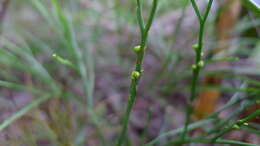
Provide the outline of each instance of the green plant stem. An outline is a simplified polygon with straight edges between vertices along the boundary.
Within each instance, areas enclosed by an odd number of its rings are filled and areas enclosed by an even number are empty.
[[[230,120],[237,116],[242,112],[249,107],[253,106],[255,103],[255,101],[259,99],[258,95],[256,98],[252,99],[251,100],[253,101],[249,101],[249,103],[242,106],[234,112],[229,115],[227,119],[221,121],[211,129],[209,129],[206,133],[201,136],[204,137],[205,137],[214,133],[220,130],[221,128],[222,127],[226,125]]]
[[[32,88],[22,85],[6,81],[4,81],[0,80],[0,87],[4,87],[18,90],[26,91],[30,92],[34,94],[43,94],[43,91],[36,89]]]
[[[127,108],[123,118],[123,125],[122,130],[119,136],[118,143],[117,141],[117,146],[121,146],[123,143],[125,139],[126,133],[127,133],[129,120],[132,109],[137,97],[137,88],[141,75],[142,77],[143,69],[143,62],[145,54],[147,41],[149,32],[158,6],[158,0],[153,0],[153,4],[151,12],[146,25],[144,24],[144,20],[142,14],[142,9],[141,2],[140,0],[136,0],[137,4],[137,19],[139,24],[141,36],[141,40],[140,51],[136,52],[137,54],[137,59],[134,73],[135,72],[140,74],[140,76],[138,77],[132,77],[130,88],[130,96],[128,102]]]
[[[185,127],[183,132],[181,136],[183,140],[184,139],[185,139],[188,133],[187,129],[191,119],[191,116],[193,112],[192,104],[195,98],[196,98],[197,84],[200,73],[200,71],[202,67],[199,66],[199,62],[202,61],[202,54],[204,35],[205,30],[205,26],[210,10],[212,6],[213,0],[210,0],[208,3],[206,11],[204,15],[205,16],[202,16],[196,3],[195,0],[191,0],[192,5],[198,18],[200,26],[199,29],[199,35],[198,46],[195,51],[196,51],[196,61],[195,63],[196,67],[197,68],[193,69],[192,83],[191,90],[191,95],[188,102],[188,106],[186,112],[186,116]]]
[[[79,71],[77,67],[78,66],[76,66],[70,61],[61,57],[56,54],[53,54],[52,57],[58,62],[64,65],[69,67],[74,70],[78,73],[79,73]]]
[[[38,106],[52,97],[52,95],[45,95],[41,97],[40,97],[32,103],[23,108],[12,116],[6,120],[4,122],[0,124],[0,131],[4,130],[4,129],[15,121],[17,120],[33,109],[33,108],[38,107]]]
[[[157,144],[161,139],[166,138],[170,136],[173,136],[182,132],[183,132],[184,128],[184,127],[176,129],[175,129],[164,133],[159,136],[151,141],[144,146],[151,146]],[[216,122],[216,120],[214,119],[205,119],[207,120],[202,120],[200,121],[189,125],[188,128],[189,131],[193,130],[197,128],[199,128],[206,125]]]
[[[256,15],[258,17],[260,17],[260,5],[258,1],[258,4],[256,0],[255,1],[253,0],[242,0],[243,5],[244,5],[248,8],[252,10]]]
[[[197,143],[210,144],[212,143],[210,139],[203,139],[197,138],[199,139],[191,139],[177,140],[176,142],[176,140],[169,143],[167,145],[171,146],[173,145],[177,145],[191,143]],[[217,144],[227,144],[239,146],[260,146],[257,144],[252,144],[238,141],[230,140],[223,139],[219,139],[214,142]]]
[[[256,134],[256,135],[260,136],[260,132],[259,128],[255,128],[257,129],[249,127],[245,126],[244,127],[243,125],[242,130],[248,132],[252,134]]]
[[[222,130],[212,138],[211,142],[213,143],[219,138],[225,134],[230,132],[231,131],[238,129],[238,131],[241,127],[242,126],[246,123],[260,116],[260,109],[251,114],[247,117],[241,120],[239,120],[231,125]]]
[[[202,17],[199,9],[197,4],[195,0],[191,0],[191,3],[194,10],[200,22],[201,22],[203,18]]]
[[[87,98],[87,106],[86,110],[90,117],[91,117],[91,121],[96,128],[97,130],[98,135],[100,136],[102,141],[104,145],[107,143],[101,127],[97,116],[94,111],[94,104],[93,93],[95,76],[93,72],[94,72],[93,61],[90,54],[82,51],[79,46],[74,29],[72,22],[70,21],[69,20],[61,6],[58,0],[52,0],[52,2],[56,11],[60,25],[62,29],[62,32],[66,41],[66,45],[68,46],[68,50],[70,54],[72,59],[76,61],[75,68],[78,70],[82,80],[83,84],[83,89],[85,94]]]
[[[229,102],[225,105],[218,111],[208,117],[204,120],[199,121],[188,125],[188,131],[191,131],[197,128],[199,128],[209,124],[218,122],[217,118],[216,117],[222,112],[234,105],[241,102],[241,101],[245,99],[236,97],[240,95],[236,94],[235,94]],[[183,132],[184,128],[180,128],[166,132],[162,134],[145,145],[146,146],[151,146],[157,144],[160,140],[168,137],[173,136],[182,132]],[[242,107],[244,108],[239,109],[238,112],[236,112],[229,116],[232,118],[242,111],[246,108],[252,106],[252,104],[255,104],[257,99],[260,99],[258,98],[251,99],[252,96],[255,96],[255,94],[252,95],[247,97],[245,97],[250,99],[250,103],[247,104]],[[207,136],[209,135],[208,134],[198,137],[198,139],[202,139]],[[229,120],[228,118],[224,123],[222,122],[218,123],[222,125],[225,123],[226,125],[226,121],[230,121]],[[218,124],[217,126],[215,127],[218,127]],[[224,127],[222,126],[220,126],[220,127]],[[218,131],[219,128],[217,128]],[[179,138],[178,140],[180,140]],[[175,141],[177,141],[176,139]]]

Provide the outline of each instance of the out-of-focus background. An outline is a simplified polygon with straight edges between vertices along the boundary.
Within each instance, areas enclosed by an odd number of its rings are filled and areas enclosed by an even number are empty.
[[[139,44],[140,35],[136,18],[136,4],[134,0],[0,0],[0,7],[0,69],[0,146],[85,146],[114,145],[121,128],[121,119],[124,114],[128,98],[130,82],[130,75],[133,70],[136,58],[132,48]],[[184,125],[185,108],[190,95],[191,69],[195,56],[191,46],[197,42],[199,25],[189,0],[159,0],[159,7],[150,34],[144,64],[144,75],[139,85],[138,96],[131,118],[127,139],[127,145],[137,146],[148,142],[166,132],[180,127]],[[260,20],[257,15],[249,10],[238,0],[215,0],[206,25],[204,56],[206,65],[202,72],[200,79],[199,93],[194,108],[193,122],[201,120],[221,108],[237,95],[242,100],[218,115],[220,119],[227,119],[233,111],[238,111],[231,120],[239,119],[260,108],[253,105],[240,111],[241,107],[259,95],[260,79]],[[256,144],[260,144],[259,134],[250,134],[246,129],[229,133],[225,137],[230,139],[243,141]],[[143,0],[143,15],[146,20],[152,5],[152,0]],[[160,139],[157,145],[163,145],[177,135]],[[197,5],[203,10],[206,5],[206,1],[200,0]],[[201,129],[192,133],[198,136],[206,126]],[[74,68],[77,64],[81,64],[80,69]]]

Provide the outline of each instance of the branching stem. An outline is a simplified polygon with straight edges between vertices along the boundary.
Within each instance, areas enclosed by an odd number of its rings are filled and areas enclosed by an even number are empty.
[[[202,60],[202,55],[204,43],[203,40],[204,42],[205,25],[210,11],[212,6],[213,0],[209,0],[206,10],[205,14],[201,14],[201,13],[195,0],[191,0],[192,5],[198,18],[199,22],[199,36],[198,45],[194,46],[194,47],[196,54],[196,61],[192,68],[193,70],[192,82],[191,89],[191,94],[188,103],[188,105],[186,113],[186,119],[183,134],[182,132],[181,139],[183,140],[185,139],[187,134],[188,134],[188,126],[190,122],[193,111],[192,104],[196,97],[197,85],[198,80],[200,73],[201,70],[204,65],[204,63]]]
[[[229,131],[238,130],[242,127],[240,126],[246,126],[249,124],[246,122],[249,122],[254,119],[260,116],[260,109],[251,114],[247,117],[241,120],[239,120],[231,125],[225,128],[215,135],[211,140],[212,143],[216,142],[217,140],[218,139],[225,134],[231,132]]]

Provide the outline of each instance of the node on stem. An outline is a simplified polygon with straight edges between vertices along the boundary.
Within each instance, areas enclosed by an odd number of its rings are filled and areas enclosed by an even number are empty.
[[[204,67],[205,64],[204,61],[202,61],[202,60],[198,62],[198,67],[200,67],[200,68]]]
[[[131,75],[132,79],[139,79],[140,77],[140,73],[136,71],[133,71]]]
[[[197,69],[197,65],[193,64],[195,65],[192,65],[192,70],[196,70]]]
[[[192,49],[195,51],[197,51],[199,47],[199,46],[200,45],[196,44],[192,46]]]
[[[141,51],[141,46],[139,45],[137,46],[135,46],[134,49],[135,52],[138,53]]]

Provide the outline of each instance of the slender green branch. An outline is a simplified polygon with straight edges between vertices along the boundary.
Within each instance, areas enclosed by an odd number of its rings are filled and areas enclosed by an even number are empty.
[[[241,146],[260,146],[257,144],[252,144],[238,141],[230,140],[220,139],[215,141],[217,142],[215,143],[222,144],[227,144]]]
[[[13,89],[26,91],[30,92],[34,94],[43,94],[43,91],[33,88],[32,88],[22,85],[19,84],[6,81],[4,81],[0,80],[0,87],[3,87]]]
[[[248,122],[256,118],[259,118],[260,114],[260,109],[251,114],[247,117],[241,120],[239,120],[231,125],[227,127],[222,130],[212,138],[211,142],[213,143],[219,138],[225,134],[231,132],[229,131],[238,130],[244,125],[246,126],[248,125],[247,121]]]
[[[7,127],[15,121],[19,119],[30,111],[34,108],[39,106],[39,105],[43,103],[52,97],[54,95],[47,94],[49,95],[45,95],[41,97],[40,97],[30,104],[23,108],[19,111],[17,112],[9,118],[2,123],[0,125],[0,131],[4,130]]]
[[[184,128],[184,127],[176,129],[175,129],[162,134],[156,138],[150,141],[149,143],[145,144],[145,146],[151,146],[157,144],[161,139],[176,135],[182,132],[183,132]],[[188,127],[188,131],[191,131],[197,128],[199,128],[212,123],[216,122],[216,120],[214,119],[205,119],[189,125]]]
[[[237,109],[232,113],[229,115],[227,119],[221,121],[216,125],[212,128],[208,130],[205,134],[202,135],[202,137],[205,137],[217,132],[218,131],[224,126],[230,122],[230,120],[234,118],[240,114],[242,112],[246,110],[244,109],[248,109],[247,108],[252,106],[255,105],[256,100],[260,99],[259,98],[258,96],[255,98],[250,100],[253,100],[248,102],[250,103],[248,103],[242,106],[238,109]]]
[[[198,17],[200,26],[199,33],[199,37],[198,44],[193,46],[194,51],[195,49],[196,55],[196,61],[194,65],[192,67],[193,71],[192,82],[191,91],[191,95],[188,102],[188,108],[187,106],[186,116],[185,127],[181,137],[183,138],[181,139],[185,139],[185,138],[188,133],[188,126],[190,122],[193,111],[192,105],[194,100],[196,97],[197,88],[197,84],[200,73],[201,68],[203,68],[204,64],[203,59],[202,61],[203,53],[203,44],[205,29],[205,24],[207,20],[210,10],[212,6],[213,0],[210,0],[208,3],[206,11],[203,17],[199,10],[197,4],[194,0],[191,0],[192,5]]]
[[[171,146],[173,145],[177,145],[191,143],[198,143],[207,144],[211,144],[211,140],[209,139],[203,139],[197,138],[195,139],[191,139],[177,140],[176,142],[176,140],[169,143],[167,145]],[[219,139],[214,142],[217,144],[227,144],[239,146],[260,146],[257,144],[252,144],[238,141],[230,140],[223,139]]]
[[[154,18],[158,5],[158,0],[154,0],[153,3],[152,9],[150,14],[151,14],[148,20],[148,24],[147,22],[145,29],[146,33],[148,33],[152,25]]]
[[[192,5],[199,20],[200,21],[202,21],[202,17],[199,9],[197,4],[195,0],[191,0]]]
[[[75,66],[76,69],[79,73],[83,83],[83,89],[85,94],[87,98],[86,103],[87,101],[87,106],[86,110],[90,117],[91,117],[91,121],[96,128],[98,133],[99,134],[104,145],[106,144],[106,139],[102,131],[102,129],[97,116],[94,111],[94,104],[93,93],[94,83],[95,77],[93,71],[94,73],[93,61],[91,57],[90,52],[87,53],[82,51],[79,46],[78,41],[77,43],[76,33],[74,29],[73,24],[65,14],[65,12],[61,6],[58,0],[52,0],[52,4],[54,5],[58,19],[60,27],[61,25],[63,35],[66,42],[65,42],[67,46],[72,59],[76,61]],[[68,61],[60,60],[58,60],[72,67],[74,65],[69,63]],[[58,59],[57,57],[56,55],[56,59]]]
[[[249,126],[243,126],[241,129],[244,131],[246,131],[252,134],[254,134],[260,136],[260,132],[259,128],[247,127]]]
[[[136,66],[135,67],[135,71],[133,71],[131,76],[130,95],[128,102],[127,108],[123,118],[123,125],[122,130],[119,136],[119,138],[117,142],[117,146],[121,146],[125,140],[125,137],[127,133],[129,120],[132,109],[137,97],[137,89],[139,81],[143,73],[143,62],[145,54],[146,46],[148,38],[149,31],[151,27],[158,5],[158,0],[153,0],[153,4],[147,24],[148,25],[144,25],[144,22],[142,14],[142,9],[140,0],[136,0],[137,2],[137,19],[139,24],[141,36],[141,45],[134,48],[134,50],[137,56]]]
[[[145,26],[143,18],[142,9],[142,3],[141,5],[140,0],[137,0],[137,17],[139,26],[142,34],[144,34]]]
[[[218,111],[208,117],[204,120],[199,121],[188,125],[188,131],[191,131],[197,128],[199,128],[206,125],[217,122],[218,121],[215,117],[221,113],[222,112],[236,104],[241,102],[245,98],[237,98],[238,94],[235,94],[229,102],[225,105]],[[250,98],[250,102],[247,104],[243,106],[243,108],[236,110],[233,114],[229,116],[230,118],[220,122],[218,125],[214,126],[214,131],[221,129],[219,128],[224,126],[223,125],[227,124],[228,121],[235,116],[248,107],[249,107],[256,103],[256,101],[258,98],[251,99],[252,96],[255,96],[255,94],[251,95],[246,98]],[[176,135],[182,132],[183,132],[184,128],[180,128],[166,132],[162,134],[145,145],[146,146],[150,146],[154,145],[160,141],[161,139]],[[209,134],[206,133],[199,137],[199,138],[203,138],[208,136]],[[211,130],[210,130],[211,132],[213,131]]]
[[[204,22],[206,21],[209,15],[213,2],[213,0],[210,0],[207,6],[205,14],[203,18]]]
[[[69,60],[63,58],[56,54],[53,54],[52,57],[58,62],[62,64],[71,68],[79,73],[79,71],[77,67],[78,66],[76,66]]]

